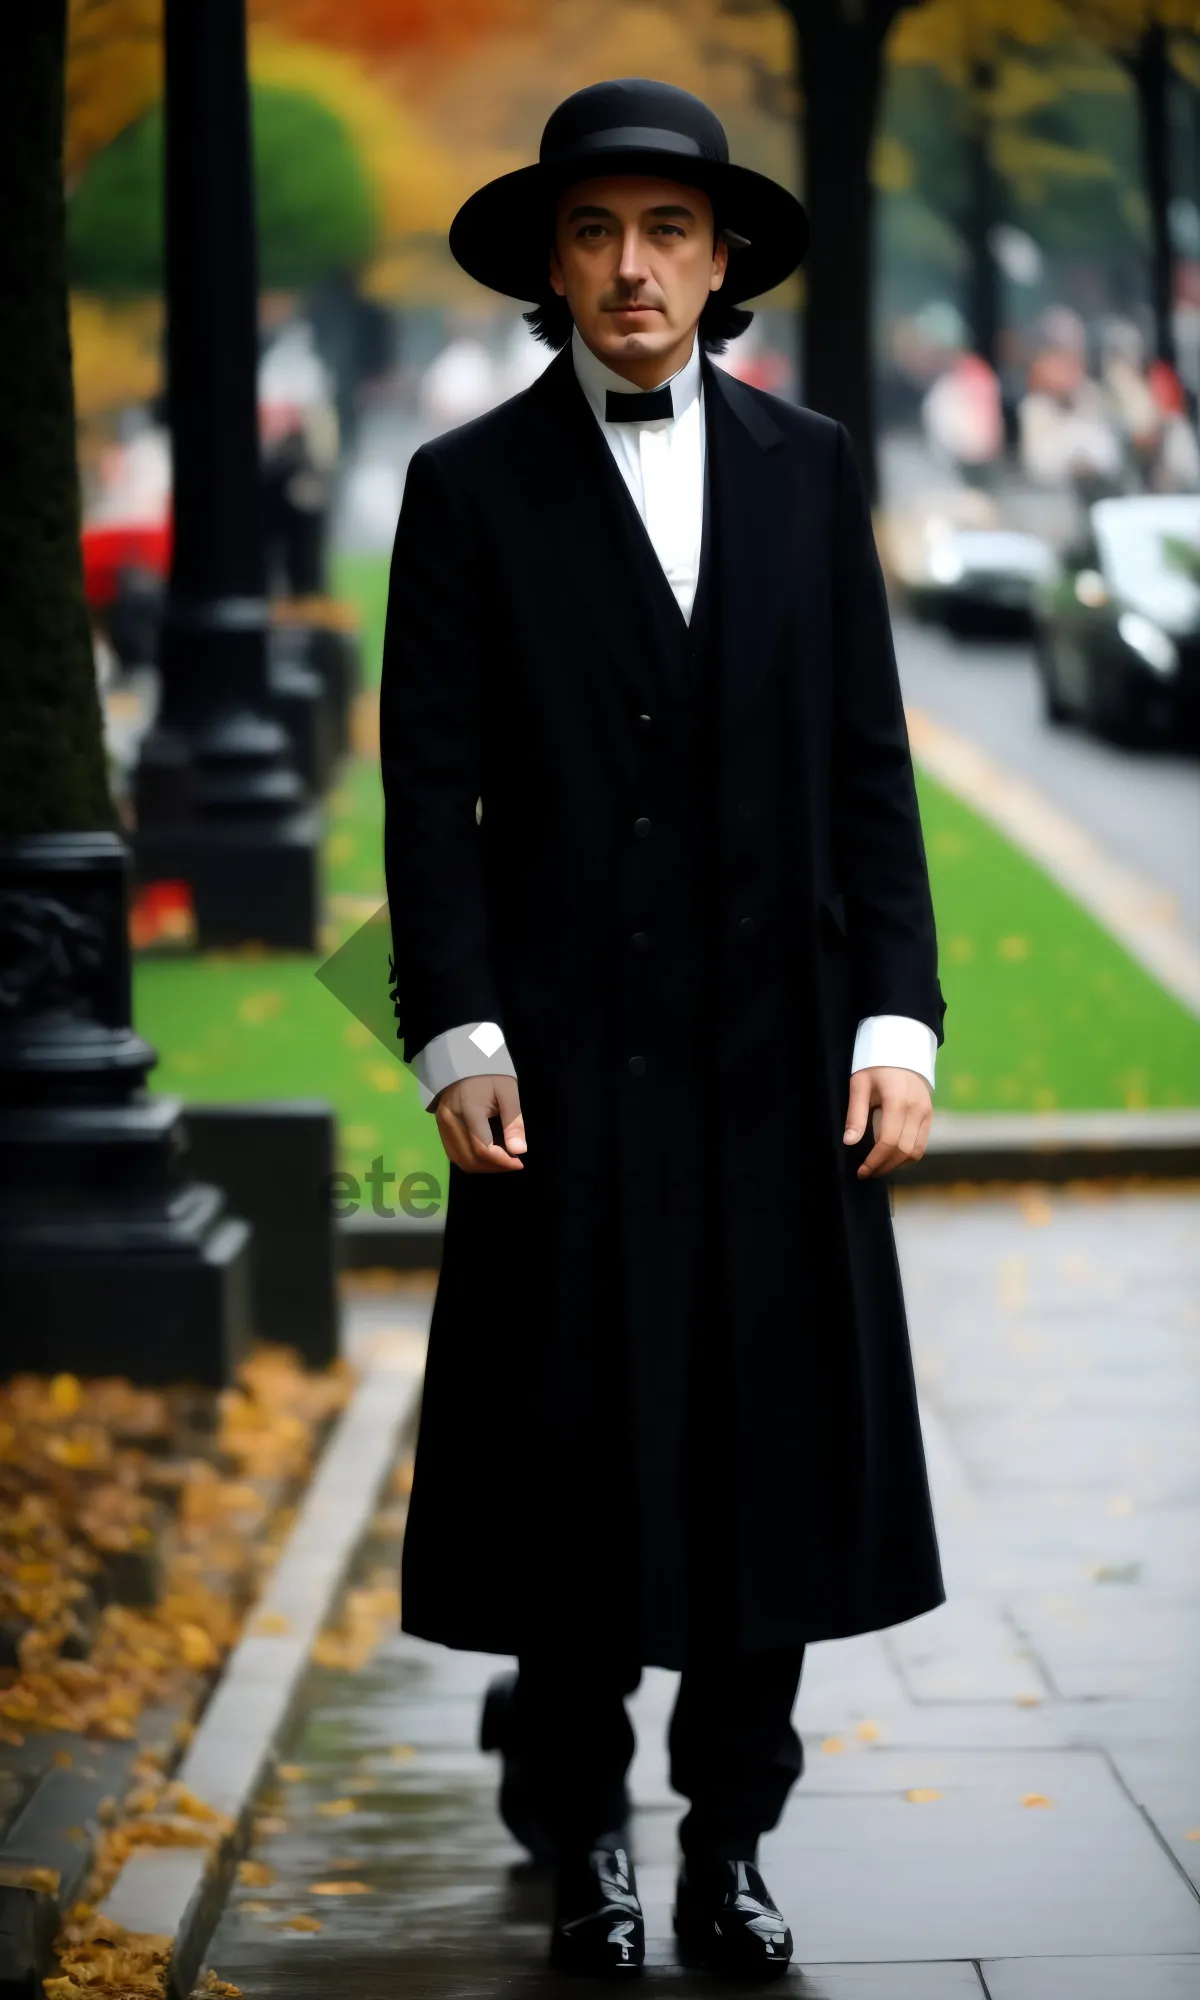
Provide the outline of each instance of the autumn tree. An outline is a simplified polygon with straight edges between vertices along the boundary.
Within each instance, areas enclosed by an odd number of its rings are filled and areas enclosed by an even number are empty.
[[[1064,0],[1065,5],[1120,63],[1131,83],[1137,104],[1142,171],[1150,237],[1149,290],[1157,357],[1175,366],[1177,358],[1173,321],[1174,253],[1170,227],[1171,179],[1170,142],[1172,96],[1176,83],[1173,41],[1200,33],[1200,0]]]
[[[312,286],[336,269],[361,270],[378,247],[379,223],[376,200],[350,134],[327,108],[293,91],[258,86],[253,92],[253,127],[259,267],[265,289]],[[144,295],[161,287],[163,248],[163,121],[161,105],[156,103],[94,158],[74,193],[68,215],[69,272],[74,285],[103,296]]]
[[[450,61],[479,38],[538,19],[546,0],[248,0],[247,10],[252,43],[258,30],[290,43],[311,43],[379,65],[420,53],[434,60]],[[69,191],[92,158],[160,98],[162,83],[162,0],[70,0],[66,99],[65,172]]]
[[[966,184],[974,193],[974,211],[963,232],[972,254],[971,320],[980,351],[991,354],[995,336],[997,299],[994,261],[988,247],[986,221],[998,195],[997,169],[1003,170],[999,130],[1006,121],[1009,156],[1014,148],[1014,113],[1035,109],[1040,89],[1046,102],[1056,86],[1044,73],[1040,84],[1026,65],[1024,101],[1005,102],[1005,84],[1019,74],[1021,50],[1088,44],[1117,63],[1132,87],[1137,108],[1142,188],[1148,217],[1150,295],[1157,353],[1165,360],[1176,360],[1172,325],[1173,261],[1169,214],[1172,193],[1170,163],[1171,95],[1175,78],[1175,44],[1200,31],[1200,0],[928,0],[898,27],[891,52],[899,62],[930,62],[961,87],[967,108]],[[1086,171],[1087,162],[1075,161],[1072,171]]]

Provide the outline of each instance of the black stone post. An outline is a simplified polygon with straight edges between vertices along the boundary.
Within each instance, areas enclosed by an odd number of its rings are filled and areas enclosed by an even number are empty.
[[[168,0],[165,9],[165,267],[167,323],[167,408],[173,443],[174,556],[162,630],[162,702],[154,729],[146,740],[135,785],[137,874],[141,880],[182,879],[191,884],[201,946],[256,940],[284,948],[315,949],[318,942],[318,819],[296,765],[291,737],[275,714],[268,662],[269,617],[257,405],[257,266],[244,0]]]
[[[180,1164],[186,1145],[178,1098],[151,1094],[144,1085],[156,1053],[131,1026],[126,904],[127,850],[115,831],[40,832],[0,839],[0,1375],[19,1371],[127,1374],[141,1383],[226,1383],[251,1336],[250,1233],[247,1222],[230,1216],[218,1187],[186,1179]]]

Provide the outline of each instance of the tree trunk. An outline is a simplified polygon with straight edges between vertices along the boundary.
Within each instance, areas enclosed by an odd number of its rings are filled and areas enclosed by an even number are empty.
[[[967,93],[966,164],[966,201],[964,215],[964,233],[970,257],[968,281],[967,317],[973,351],[998,369],[1002,308],[1000,274],[994,252],[992,234],[1001,217],[1000,191],[990,152],[991,123],[989,98],[995,82],[991,63],[974,63]]]
[[[807,405],[842,421],[850,433],[871,499],[876,497],[874,365],[871,320],[874,204],[870,168],[883,71],[883,44],[894,9],[864,9],[852,15],[829,0],[788,0],[797,28],[803,101],[803,197],[812,229],[805,265],[806,299],[802,331],[802,392]]]
[[[0,835],[112,827],[114,823],[80,554],[80,511],[66,279],[62,153],[66,0],[45,0],[43,5],[16,9],[5,35],[5,59],[0,65],[0,209],[5,217],[0,261],[0,603]]]
[[[1127,65],[1136,90],[1139,118],[1139,139],[1145,196],[1150,220],[1150,298],[1155,331],[1156,357],[1175,367],[1177,361],[1173,322],[1174,263],[1169,224],[1170,184],[1170,122],[1171,70],[1166,31],[1159,22],[1145,29]]]

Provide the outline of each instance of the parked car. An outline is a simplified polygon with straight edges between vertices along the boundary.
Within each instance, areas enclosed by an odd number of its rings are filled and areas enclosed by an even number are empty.
[[[1037,587],[1034,607],[1036,659],[1046,714],[1054,722],[1079,719],[1095,732],[1120,741],[1200,737],[1200,494],[1124,496],[1097,501],[1088,509],[1086,534],[1060,556],[1051,575]]]
[[[1032,598],[1035,584],[1053,571],[1055,559],[1046,544],[1036,535],[999,527],[962,527],[934,519],[926,524],[921,547],[903,579],[911,608],[917,617],[942,623],[952,632],[1026,636],[1032,630]]]

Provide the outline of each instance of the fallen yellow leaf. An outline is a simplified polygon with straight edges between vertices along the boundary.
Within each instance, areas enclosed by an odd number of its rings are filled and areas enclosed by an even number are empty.
[[[241,1913],[258,1914],[275,1914],[276,1906],[266,1901],[250,1899],[241,1903],[238,1907]]]
[[[283,995],[276,991],[265,990],[256,994],[247,995],[238,1008],[239,1019],[250,1025],[260,1025],[268,1021],[281,1011],[284,1005]]]
[[[324,1896],[353,1895],[372,1893],[370,1886],[356,1879],[347,1881],[328,1881],[311,1884],[307,1893]]]
[[[1025,1707],[1032,1707],[1041,1705],[1041,1697],[1035,1694],[1023,1693],[1016,1697],[1016,1704]]]
[[[906,1791],[905,1796],[908,1801],[918,1803],[931,1802],[940,1799],[942,1795],[940,1791],[932,1788],[914,1788]]]
[[[1036,1792],[1023,1795],[1021,1802],[1024,1807],[1039,1808],[1047,1808],[1053,1806],[1053,1801],[1044,1795]]]
[[[1200,1841],[1200,1828],[1194,1828],[1186,1831],[1184,1835],[1184,1839],[1191,1842]]]
[[[414,1746],[407,1744],[398,1744],[391,1747],[388,1754],[391,1759],[397,1761],[405,1761],[412,1758],[417,1754]]]
[[[217,1648],[209,1634],[193,1623],[184,1623],[179,1630],[180,1647],[185,1661],[191,1667],[197,1670],[205,1670],[216,1664],[220,1656]]]
[[[277,1879],[276,1871],[268,1864],[260,1860],[246,1859],[239,1864],[238,1879],[244,1886],[264,1887],[273,1885]]]
[[[299,1914],[283,1921],[281,1928],[297,1932],[312,1933],[319,1932],[323,1927],[321,1922],[314,1917],[304,1914]]]
[[[283,1613],[267,1611],[261,1614],[254,1620],[251,1629],[256,1636],[283,1636],[290,1635],[292,1628],[289,1620]]]
[[[301,1782],[307,1775],[306,1767],[290,1764],[280,1764],[276,1769],[276,1776],[285,1783]]]
[[[880,1730],[877,1724],[869,1720],[864,1720],[857,1724],[855,1733],[860,1740],[865,1742],[876,1741],[880,1735]]]
[[[61,1879],[60,1871],[55,1868],[0,1861],[0,1885],[32,1891],[36,1893],[52,1896],[57,1894]]]
[[[328,1801],[318,1804],[315,1809],[318,1814],[329,1817],[339,1817],[351,1814],[356,1810],[356,1802],[350,1798],[341,1798],[332,1801]]]
[[[50,1399],[56,1414],[68,1416],[73,1415],[78,1411],[81,1399],[81,1386],[79,1380],[72,1375],[63,1373],[54,1377],[50,1385]]]
[[[832,1736],[823,1740],[821,1747],[824,1753],[835,1754],[843,1752],[846,1746],[843,1738]]]

